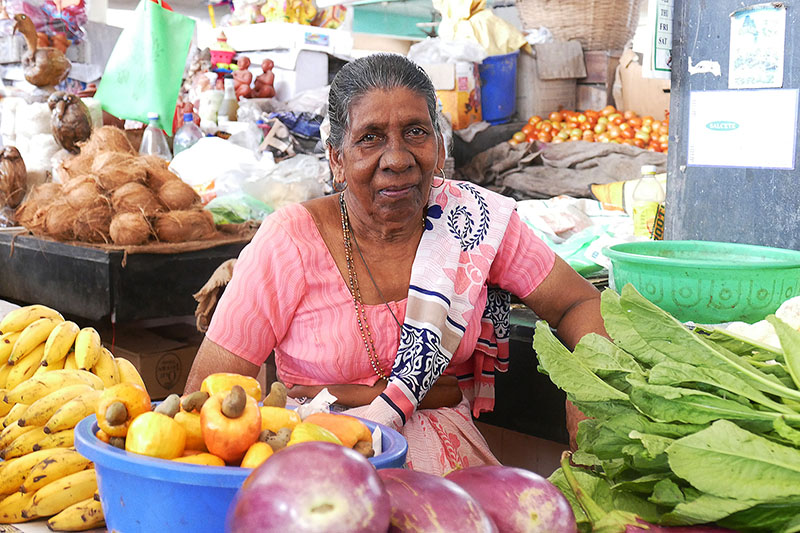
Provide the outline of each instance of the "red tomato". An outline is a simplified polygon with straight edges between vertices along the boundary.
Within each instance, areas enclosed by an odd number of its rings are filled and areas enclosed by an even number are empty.
[[[549,114],[549,118],[551,122],[560,122],[564,119],[562,113],[555,111]]]
[[[635,131],[631,128],[626,128],[628,129],[621,130],[621,137],[622,137],[626,139],[630,139],[634,138],[635,135]],[[621,124],[620,127],[622,126]]]
[[[608,105],[601,110],[600,113],[603,116],[608,116],[614,113],[616,113],[616,109],[613,105]]]
[[[524,132],[520,131],[513,134],[512,139],[518,143],[525,142],[526,138],[526,134]]]
[[[601,114],[597,111],[593,110],[589,109],[589,110],[584,111],[584,113],[589,119],[593,119],[597,120]]]
[[[611,141],[610,135],[606,132],[599,134],[596,138],[597,142],[607,143]]]
[[[623,116],[626,121],[627,121],[635,117],[637,117],[637,115],[634,111],[628,110],[627,110],[623,112]]]
[[[540,132],[537,137],[538,140],[544,142],[551,142],[553,137],[551,136],[549,132]]]
[[[610,138],[613,139],[617,138],[621,135],[621,131],[618,125],[616,125],[612,124],[608,126],[607,133],[608,133]]]
[[[565,139],[557,136],[558,137],[553,138],[550,142],[554,144],[561,143],[565,142]]]
[[[549,121],[543,121],[542,124],[540,131],[543,132],[548,133],[552,131],[553,129],[552,123]]]
[[[644,148],[645,147],[645,143],[642,139],[638,138],[633,138],[635,139],[632,139],[634,145],[640,148]]]
[[[637,129],[641,127],[642,125],[642,121],[641,117],[636,116],[638,117],[633,117],[629,119],[628,119],[627,123],[631,125],[633,128]]]
[[[528,123],[534,125],[537,123],[542,121],[542,119],[540,116],[536,115],[535,115],[531,117],[530,118],[528,122]]]
[[[529,135],[531,132],[535,131],[534,125],[529,123],[527,124],[526,124],[522,127],[521,131],[527,135]]]

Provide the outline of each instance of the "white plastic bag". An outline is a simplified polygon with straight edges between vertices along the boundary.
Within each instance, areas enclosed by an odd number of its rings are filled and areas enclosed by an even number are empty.
[[[411,46],[408,53],[408,58],[417,63],[445,63],[468,62],[481,63],[487,56],[486,50],[476,42],[468,41],[450,41],[437,38],[428,38]]]
[[[243,191],[257,198],[276,210],[286,205],[302,202],[325,195],[325,184],[328,180],[330,171],[327,162],[312,155],[299,154],[279,162],[274,167],[267,175],[255,176],[246,179],[242,186]]]

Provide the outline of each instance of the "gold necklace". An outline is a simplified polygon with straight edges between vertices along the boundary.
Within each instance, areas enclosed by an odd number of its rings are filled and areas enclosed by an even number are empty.
[[[366,313],[361,295],[353,261],[351,238],[351,230],[344,198],[344,194],[340,194],[339,200],[345,253],[348,275],[349,288],[353,299],[359,330],[367,352],[373,370],[378,377],[386,381],[390,380],[388,376],[381,367],[374,344],[369,326],[366,317]]]

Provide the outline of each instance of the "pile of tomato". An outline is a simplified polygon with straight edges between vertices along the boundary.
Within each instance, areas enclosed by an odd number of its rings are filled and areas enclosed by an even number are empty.
[[[669,112],[664,120],[656,120],[650,115],[641,117],[633,111],[619,111],[613,106],[609,105],[599,111],[587,110],[582,112],[566,110],[553,111],[546,119],[534,114],[520,131],[516,132],[508,142],[514,144],[537,141],[552,143],[572,141],[605,142],[634,145],[643,149],[660,152],[668,152]]]

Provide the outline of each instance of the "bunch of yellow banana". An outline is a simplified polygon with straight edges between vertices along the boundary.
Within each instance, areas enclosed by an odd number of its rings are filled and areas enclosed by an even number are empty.
[[[91,463],[73,448],[55,448],[35,452],[0,463],[0,523],[16,523],[49,516],[54,522],[50,527],[55,530],[78,531],[102,525],[103,521],[102,509],[98,502],[90,504],[97,492],[96,474]]]
[[[20,522],[49,516],[48,526],[55,531],[81,531],[102,525],[104,520],[99,498],[94,498],[97,486],[93,465],[74,449],[74,428],[79,421],[92,414],[103,389],[124,381],[145,386],[134,364],[123,358],[116,358],[102,344],[98,332],[90,327],[82,328],[51,308],[41,305],[31,305],[9,312],[0,322],[0,459],[0,523]]]

